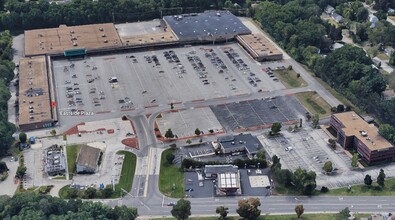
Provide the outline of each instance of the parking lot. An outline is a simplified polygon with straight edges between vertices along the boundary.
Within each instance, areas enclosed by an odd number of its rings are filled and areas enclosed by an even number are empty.
[[[264,100],[257,100],[213,106],[211,108],[223,127],[227,130],[234,130],[240,128],[246,128],[256,126],[260,126],[277,122],[284,122],[296,120],[300,118],[304,118],[304,115],[307,111],[294,96],[284,96],[282,97],[269,97]]]
[[[259,136],[258,137],[267,152],[270,156],[277,155],[281,160],[282,168],[294,171],[299,167],[307,170],[311,170],[317,173],[317,181],[321,184],[331,187],[329,177],[323,173],[322,167],[326,161],[331,161],[335,170],[334,175],[340,175],[348,173],[351,169],[351,160],[343,152],[331,150],[327,143],[328,137],[321,129],[313,129],[307,126],[298,132],[290,132],[286,130],[286,127],[283,127],[282,132],[283,136],[272,138],[268,138],[263,135]],[[345,185],[339,182],[340,186]]]
[[[162,117],[157,118],[156,121],[160,130],[160,132],[164,135],[169,128],[174,132],[172,133],[176,135],[180,138],[184,137],[195,136],[195,129],[198,128],[204,134],[209,132],[209,130],[213,130],[215,132],[219,132],[223,130],[221,125],[209,107],[204,108],[197,108],[177,111],[175,112],[170,112],[162,113]]]
[[[231,96],[262,91],[283,89],[285,87],[279,82],[275,82],[262,70],[262,66],[258,64],[247,55],[245,51],[235,43],[218,46],[212,45],[184,47],[162,50],[89,57],[85,59],[72,61],[66,60],[53,60],[53,66],[55,78],[55,85],[57,92],[57,102],[61,117],[69,115],[72,110],[76,114],[89,115],[100,112],[116,111],[147,107],[154,105],[214,98]]]

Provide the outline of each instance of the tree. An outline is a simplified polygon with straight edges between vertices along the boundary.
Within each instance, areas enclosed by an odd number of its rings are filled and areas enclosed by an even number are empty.
[[[110,198],[113,192],[112,186],[111,185],[107,185],[101,192],[102,198]]]
[[[313,128],[317,128],[317,127],[319,124],[319,115],[318,114],[314,114],[312,117],[312,126]]]
[[[26,143],[27,139],[27,137],[26,133],[22,132],[19,134],[19,139],[21,143]]]
[[[271,169],[275,172],[281,170],[281,166],[280,159],[277,155],[273,155],[272,158],[272,164]]]
[[[9,170],[5,162],[4,161],[0,161],[0,173],[1,173],[5,172]]]
[[[191,144],[193,142],[189,139],[187,140],[186,141],[187,144]]]
[[[281,123],[277,122],[274,122],[272,125],[270,134],[272,135],[276,135],[277,134],[281,131],[281,127],[282,127]]]
[[[385,183],[385,178],[386,176],[383,169],[380,169],[380,170],[379,174],[377,178],[377,182],[379,186],[384,187]]]
[[[333,166],[331,161],[326,161],[323,167],[323,170],[327,173],[328,173],[332,172],[333,168]]]
[[[394,52],[390,55],[389,64],[390,64],[394,66],[395,66],[395,52]]]
[[[201,133],[201,132],[198,127],[197,129],[196,127],[195,131],[195,135],[199,136]]]
[[[340,211],[337,216],[337,219],[340,220],[348,219],[350,216],[350,211],[348,207],[346,207],[346,208]]]
[[[167,164],[171,165],[172,163],[173,165],[173,160],[175,159],[175,155],[172,153],[166,155],[166,160]]]
[[[54,136],[56,135],[56,130],[54,129],[53,128],[50,132],[51,135]]]
[[[329,146],[333,149],[336,149],[336,141],[334,139],[330,138],[331,139],[328,139]]]
[[[173,206],[173,207],[171,211],[172,216],[179,220],[184,220],[188,218],[191,214],[191,204],[189,200],[181,199],[179,200],[178,200],[177,204]]]
[[[259,215],[260,217],[261,212],[262,211],[257,208],[261,205],[259,198],[252,198],[251,196],[251,198],[239,200],[238,205],[238,209],[237,207],[236,211],[240,216],[241,217],[249,220],[253,220],[258,219]]]
[[[300,216],[304,213],[304,209],[303,205],[296,205],[295,210],[296,213],[298,218],[300,218]]]
[[[356,168],[354,167],[358,167],[358,153],[354,153],[354,155],[353,155],[351,164],[352,166],[352,167]]]
[[[344,108],[345,110],[344,105],[340,104],[336,107],[336,112],[340,113],[338,112],[344,112]]]
[[[278,183],[284,185],[286,187],[290,187],[292,184],[293,174],[290,170],[286,169],[283,169],[275,173],[275,176]]]
[[[366,184],[369,188],[370,187],[373,181],[370,175],[367,174],[364,179],[365,186]]]
[[[84,192],[83,198],[86,199],[90,199],[95,198],[97,190],[96,189],[92,187],[88,187]]]
[[[393,142],[394,142],[395,128],[389,124],[381,124],[379,128],[379,134],[388,140],[388,141]]]
[[[170,128],[166,131],[165,136],[167,138],[174,138],[174,135],[171,129]]]
[[[170,107],[172,111],[174,108],[174,103],[170,103]]]
[[[263,150],[259,150],[256,155],[256,156],[258,159],[262,159],[265,160],[266,158],[266,152]]]
[[[228,208],[223,206],[220,206],[216,208],[216,213],[220,215],[220,218],[218,219],[226,219],[226,217],[228,213]]]
[[[27,168],[26,167],[22,165],[23,166],[18,166],[16,173],[16,176],[14,177],[21,179],[22,179],[26,173]]]

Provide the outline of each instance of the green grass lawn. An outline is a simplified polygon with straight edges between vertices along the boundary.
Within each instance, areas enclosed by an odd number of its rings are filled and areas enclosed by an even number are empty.
[[[382,53],[380,53],[376,56],[380,59],[383,60],[389,60],[389,58],[386,54]]]
[[[387,80],[388,84],[391,89],[395,89],[395,74],[382,74],[385,79]]]
[[[166,155],[171,154],[176,150],[174,149],[168,149],[164,151],[163,152],[161,156],[161,163],[159,181],[159,188],[161,192],[167,196],[175,198],[183,198],[185,194],[184,189],[185,188],[184,183],[184,174],[180,169],[180,168],[174,165],[170,165],[168,164],[166,159]],[[174,184],[174,188],[173,190],[173,186]]]
[[[121,176],[119,182],[116,186],[115,188],[120,190],[121,188],[129,192],[131,190],[136,167],[136,159],[137,161],[136,155],[130,152],[126,151],[120,151],[116,153],[120,155],[125,155],[124,161],[122,167]]]
[[[302,77],[297,77],[297,73],[293,70],[289,70],[285,69],[286,70],[275,70],[273,71],[276,77],[281,80],[287,88],[294,88],[307,86],[307,84]]]
[[[72,179],[72,177],[76,172],[76,167],[75,163],[77,158],[77,156],[80,150],[81,146],[82,145],[68,145],[66,149],[67,157],[68,170],[70,179]]]
[[[302,104],[304,106],[314,115],[315,114],[319,114],[321,118],[322,117],[330,116],[331,112],[331,106],[321,97],[318,94],[314,92],[303,92],[301,93],[297,93],[296,96]]]
[[[354,185],[351,187],[351,191],[348,191],[347,187],[343,188],[335,189],[333,189],[323,195],[329,195],[356,196],[395,196],[395,179],[386,179],[385,181],[385,185],[383,188],[379,187],[377,183],[375,181],[370,188],[364,184],[358,185]]]

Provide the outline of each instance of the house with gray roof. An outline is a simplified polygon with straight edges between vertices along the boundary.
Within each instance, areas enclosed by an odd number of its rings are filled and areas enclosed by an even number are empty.
[[[76,160],[76,169],[77,173],[95,173],[98,169],[98,164],[101,150],[100,149],[88,146],[84,145],[86,146],[82,146]]]

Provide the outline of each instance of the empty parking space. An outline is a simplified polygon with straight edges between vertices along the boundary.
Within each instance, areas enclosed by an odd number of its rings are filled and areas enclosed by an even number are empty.
[[[296,120],[303,117],[306,111],[300,104],[296,98],[292,96],[286,96],[282,97],[274,97],[263,100],[256,100],[213,106],[211,108],[224,128],[228,130],[234,130],[240,128],[246,128],[271,124],[275,122],[286,122]]]
[[[202,134],[206,134],[213,130],[213,132],[221,132],[222,130],[221,125],[209,107],[199,108],[184,110],[173,112],[162,113],[160,118],[159,116],[156,121],[161,132],[164,135],[169,128],[173,131],[173,134],[177,135],[179,139],[183,137],[196,136],[195,131],[197,127],[202,133]]]

